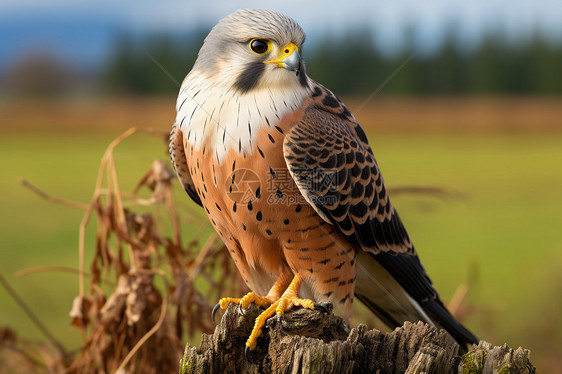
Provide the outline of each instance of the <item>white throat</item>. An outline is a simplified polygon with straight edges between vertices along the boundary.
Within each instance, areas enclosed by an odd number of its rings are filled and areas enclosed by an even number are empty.
[[[255,88],[246,93],[241,93],[227,84],[213,81],[193,70],[183,82],[176,105],[177,114],[176,123],[187,138],[188,142],[196,149],[206,146],[206,151],[212,151],[218,163],[222,161],[228,150],[232,148],[240,155],[249,155],[254,147],[259,130],[263,127],[274,127],[283,116],[299,107],[308,91],[295,80],[294,84],[278,88]]]

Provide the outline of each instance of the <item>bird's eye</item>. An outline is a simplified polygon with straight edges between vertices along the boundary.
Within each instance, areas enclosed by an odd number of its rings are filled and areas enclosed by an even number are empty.
[[[270,47],[270,43],[266,40],[260,39],[252,39],[250,42],[250,48],[254,53],[259,54],[264,54],[268,51]]]

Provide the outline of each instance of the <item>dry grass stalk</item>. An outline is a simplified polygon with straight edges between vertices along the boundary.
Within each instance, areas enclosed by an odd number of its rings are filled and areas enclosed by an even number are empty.
[[[132,193],[124,193],[120,190],[114,155],[115,148],[124,140],[138,131],[132,127],[109,144],[101,162],[93,195],[89,204],[76,203],[50,196],[25,181],[26,186],[41,197],[53,202],[86,210],[79,229],[79,268],[76,272],[79,280],[79,294],[75,299],[70,313],[72,324],[82,330],[84,342],[79,351],[66,360],[46,358],[60,356],[65,352],[53,355],[52,349],[39,348],[34,356],[17,355],[20,369],[22,359],[34,371],[77,373],[141,372],[146,373],[175,372],[184,347],[182,343],[186,338],[212,332],[214,327],[210,317],[212,308],[218,299],[226,293],[235,295],[247,291],[220,240],[213,233],[202,246],[198,239],[200,234],[208,229],[208,223],[202,226],[192,241],[182,244],[182,223],[173,194],[176,178],[165,161],[155,160],[146,174],[141,179]],[[87,243],[94,242],[93,258],[87,271],[85,262]],[[86,229],[93,220],[98,225],[95,240],[86,237]],[[2,347],[14,351],[19,348],[14,339],[5,338]],[[149,189],[150,198],[139,198],[137,193]],[[32,271],[51,271],[57,269],[39,268]],[[144,213],[135,212],[141,206]],[[162,208],[165,212],[165,218],[161,218]],[[162,233],[172,231],[168,237]]]

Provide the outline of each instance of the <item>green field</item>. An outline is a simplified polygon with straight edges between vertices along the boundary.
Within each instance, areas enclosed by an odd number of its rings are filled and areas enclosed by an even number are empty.
[[[532,131],[483,133],[471,131],[386,131],[378,133],[370,127],[368,134],[389,189],[406,185],[437,186],[451,193],[446,199],[425,195],[397,194],[393,199],[431,277],[444,300],[448,301],[458,286],[471,276],[477,280],[472,282],[468,302],[475,307],[464,322],[481,338],[496,344],[507,343],[532,349],[534,362],[541,359],[541,352],[547,344],[562,346],[562,323],[557,322],[562,276],[562,245],[559,239],[562,221],[562,131],[536,132]],[[0,169],[3,177],[0,186],[0,272],[29,304],[51,330],[71,349],[80,343],[79,331],[69,326],[68,312],[78,289],[77,276],[65,273],[51,272],[14,277],[15,271],[36,266],[67,266],[76,268],[78,261],[78,227],[84,212],[44,201],[19,185],[20,178],[25,178],[51,195],[88,203],[93,191],[98,165],[106,146],[120,131],[109,130],[97,132],[19,131],[13,129],[0,137]],[[145,134],[136,134],[117,148],[116,159],[122,191],[131,191],[154,158],[167,159],[162,141]],[[24,336],[37,338],[41,335],[4,291],[0,290],[0,325],[10,325]]]

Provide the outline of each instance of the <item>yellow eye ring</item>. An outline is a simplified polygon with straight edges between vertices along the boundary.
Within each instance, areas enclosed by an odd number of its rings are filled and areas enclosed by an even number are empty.
[[[259,55],[263,55],[267,53],[271,50],[271,42],[267,40],[263,39],[253,39],[249,42],[249,46],[252,51],[253,52]]]

